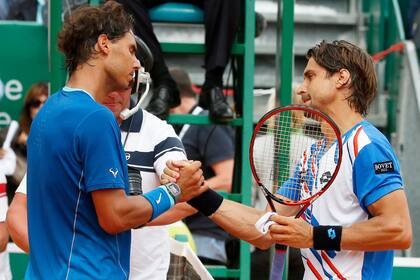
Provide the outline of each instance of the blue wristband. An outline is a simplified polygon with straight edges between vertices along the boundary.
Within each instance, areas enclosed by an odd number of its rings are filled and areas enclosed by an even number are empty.
[[[144,196],[149,202],[152,206],[153,210],[152,216],[150,220],[154,219],[168,210],[174,206],[175,202],[172,196],[170,195],[165,186],[161,186],[156,189],[145,194],[144,195]]]

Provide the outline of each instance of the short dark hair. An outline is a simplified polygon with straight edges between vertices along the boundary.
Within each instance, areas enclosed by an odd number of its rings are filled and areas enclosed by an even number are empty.
[[[114,1],[108,1],[104,4],[97,7],[84,5],[74,10],[65,20],[62,29],[58,35],[58,49],[63,52],[66,58],[66,67],[70,75],[73,73],[77,66],[84,63],[96,54],[94,48],[98,38],[101,34],[105,34],[110,40],[116,40],[120,39],[128,32],[133,29],[133,20],[132,16],[126,13],[122,5]]]
[[[177,87],[180,93],[180,97],[184,97],[197,98],[197,94],[193,91],[192,84],[190,78],[188,74],[184,69],[175,67],[169,69],[169,72],[172,78],[173,78],[177,85]]]
[[[359,47],[353,44],[343,40],[330,42],[323,41],[307,51],[306,58],[308,59],[313,58],[317,64],[325,68],[330,75],[336,73],[342,69],[347,69],[350,73],[351,80],[349,86],[353,91],[352,95],[347,98],[348,102],[352,109],[363,115],[367,115],[368,108],[376,95],[377,87],[377,79],[373,61],[370,55],[369,55]]]

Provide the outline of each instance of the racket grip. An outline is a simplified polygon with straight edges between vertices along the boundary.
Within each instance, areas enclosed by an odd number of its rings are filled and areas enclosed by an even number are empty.
[[[275,244],[275,252],[273,256],[271,270],[270,276],[270,280],[281,280],[283,279],[283,275],[286,257],[287,250],[287,246],[279,244]]]

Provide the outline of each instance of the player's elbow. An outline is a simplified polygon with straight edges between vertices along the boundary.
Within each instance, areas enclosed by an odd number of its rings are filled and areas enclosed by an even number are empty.
[[[112,208],[108,208],[109,211],[105,211],[100,213],[99,212],[97,216],[98,218],[98,222],[101,228],[107,233],[111,235],[114,235],[119,233],[125,230],[123,226],[123,219],[118,215],[112,211]]]
[[[122,231],[122,227],[119,224],[119,223],[114,220],[110,219],[102,218],[100,218],[98,219],[100,227],[107,233],[111,235],[114,235],[119,233]]]
[[[412,243],[412,232],[411,227],[409,228],[401,228],[397,238],[398,242],[398,248],[396,249],[407,249],[411,247]]]
[[[412,233],[411,224],[409,218],[408,219],[401,219],[400,221],[396,221],[394,220],[393,224],[389,229],[393,234],[394,236],[393,241],[394,239],[394,244],[395,248],[393,249],[409,249],[412,243]]]
[[[8,230],[10,236],[17,246],[27,253],[29,252],[29,246],[27,224],[27,218],[26,197],[19,193],[17,193],[14,198],[8,210],[6,218],[6,222]]]
[[[126,197],[124,193],[108,193],[105,191],[98,191],[93,194],[96,212],[99,225],[105,232],[111,235],[114,235],[129,229],[129,228],[126,224],[126,217],[127,211],[130,207],[130,203],[127,203]]]
[[[19,223],[22,223],[27,222],[18,218],[20,216],[16,213],[15,209],[10,208],[7,213],[6,222],[10,237],[16,244],[20,243],[19,241],[25,233],[21,232],[21,227],[19,227]]]
[[[126,207],[121,207],[117,202],[114,207],[110,207],[105,211],[98,215],[98,221],[101,228],[107,233],[111,235],[114,235],[133,228],[133,226],[129,222],[129,216],[126,210]]]
[[[411,247],[412,243],[412,234],[410,233],[411,234],[406,234],[406,237],[405,235],[401,242],[401,248],[399,249],[409,249]]]

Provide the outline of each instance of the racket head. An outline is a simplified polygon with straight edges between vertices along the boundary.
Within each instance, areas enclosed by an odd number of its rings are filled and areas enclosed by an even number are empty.
[[[250,144],[249,155],[251,170],[255,180],[266,196],[279,203],[287,205],[308,205],[328,189],[336,177],[340,168],[343,150],[341,133],[338,127],[330,117],[318,110],[304,105],[292,105],[273,109],[266,113],[257,123],[252,136]],[[274,195],[280,187],[280,196]]]

